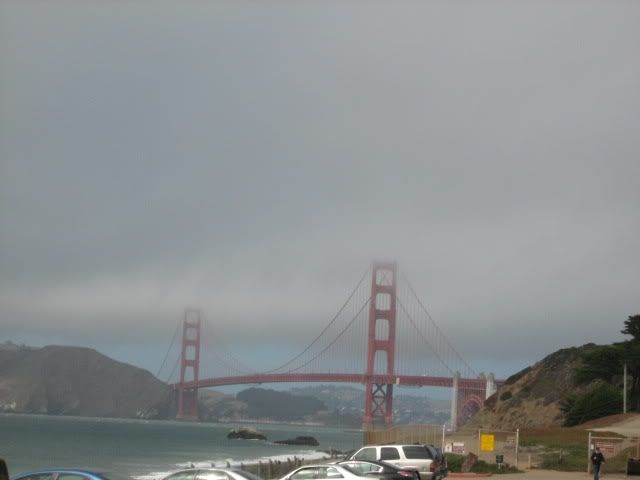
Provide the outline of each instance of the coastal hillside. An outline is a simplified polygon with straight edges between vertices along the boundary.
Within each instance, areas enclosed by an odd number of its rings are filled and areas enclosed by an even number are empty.
[[[485,402],[484,406],[472,420],[470,426],[476,428],[481,426],[488,427],[521,428],[538,428],[562,425],[564,421],[563,402],[570,394],[583,390],[586,386],[577,384],[575,372],[581,367],[584,355],[597,346],[591,344],[580,347],[565,348],[549,355],[540,361],[508,378],[503,386]]]
[[[37,413],[59,415],[76,415],[83,416],[167,418],[171,396],[169,387],[147,371],[109,358],[92,349],[79,347],[51,346],[36,348],[5,344],[0,346],[0,411],[22,413]]]

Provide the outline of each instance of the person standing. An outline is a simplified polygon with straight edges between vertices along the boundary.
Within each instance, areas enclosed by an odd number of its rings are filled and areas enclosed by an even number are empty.
[[[591,460],[593,468],[594,480],[599,480],[601,465],[603,463],[605,463],[605,459],[598,446],[596,446],[594,451],[591,456]]]

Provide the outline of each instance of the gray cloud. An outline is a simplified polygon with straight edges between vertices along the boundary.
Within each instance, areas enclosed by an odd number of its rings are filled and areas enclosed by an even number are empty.
[[[635,2],[461,2],[197,3],[168,4],[97,2],[9,2],[0,5],[0,340],[21,337],[101,343],[117,352],[124,328],[130,341],[165,345],[184,306],[201,306],[222,336],[239,345],[274,341],[286,327],[292,342],[302,345],[333,315],[371,258],[397,258],[439,323],[471,361],[519,364],[561,346],[616,339],[623,319],[640,310],[638,268],[640,145],[637,133],[640,117],[639,5]]]

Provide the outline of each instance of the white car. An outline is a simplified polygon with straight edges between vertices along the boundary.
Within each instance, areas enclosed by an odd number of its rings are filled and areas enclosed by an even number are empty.
[[[382,461],[404,468],[413,468],[418,471],[422,479],[439,480],[445,476],[440,470],[432,450],[423,445],[414,444],[416,445],[374,445],[363,447],[348,458],[348,460],[375,460]]]
[[[349,469],[336,464],[321,464],[319,465],[309,465],[297,468],[282,478],[281,480],[333,480],[337,479],[354,480],[363,480],[363,476],[357,475]]]
[[[236,468],[190,468],[175,472],[163,478],[163,480],[263,480],[261,477],[246,471]]]

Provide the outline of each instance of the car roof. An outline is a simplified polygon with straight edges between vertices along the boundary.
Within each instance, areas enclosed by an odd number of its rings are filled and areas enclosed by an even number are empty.
[[[338,462],[337,463],[337,464],[348,463],[358,462],[363,463],[369,463],[378,465],[383,466],[390,466],[391,464],[379,460],[357,459],[352,459],[350,460],[342,460]]]
[[[316,464],[309,464],[303,465],[300,467],[298,468],[313,467],[333,467],[340,466],[339,464],[333,463],[320,463]]]
[[[100,469],[76,468],[59,468],[55,469],[45,469],[33,471],[26,472],[15,476],[14,478],[20,478],[28,476],[47,474],[65,473],[97,476],[103,478],[101,477],[109,471]]]

